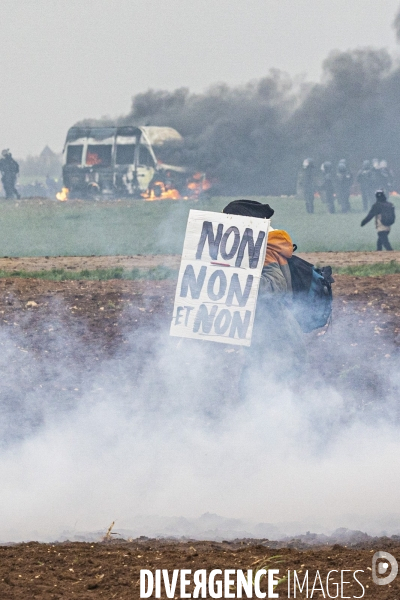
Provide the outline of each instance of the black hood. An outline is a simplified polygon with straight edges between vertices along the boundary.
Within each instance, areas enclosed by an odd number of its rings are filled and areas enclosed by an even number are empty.
[[[385,193],[381,190],[377,190],[375,194],[376,200],[380,202],[385,202],[387,199]]]
[[[245,199],[241,199],[230,202],[223,210],[223,213],[236,215],[247,216],[264,219],[265,218],[269,219],[274,214],[274,210],[267,204],[263,204],[259,202]]]

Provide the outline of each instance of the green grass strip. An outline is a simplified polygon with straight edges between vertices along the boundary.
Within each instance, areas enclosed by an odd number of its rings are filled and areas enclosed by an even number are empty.
[[[400,262],[394,261],[396,260],[391,260],[390,262],[348,266],[344,267],[340,267],[334,268],[334,273],[365,277],[377,276],[400,273]]]
[[[50,270],[30,271],[21,270],[15,271],[0,270],[0,278],[29,278],[53,281],[63,281],[84,280],[105,281],[117,279],[122,280],[159,280],[176,279],[178,275],[178,270],[163,266],[157,266],[152,268],[146,269],[135,268],[130,270],[122,267],[116,267],[105,269],[95,269],[91,270],[87,269],[79,271],[64,269],[58,269],[54,268]],[[363,277],[379,276],[383,275],[400,273],[400,262],[393,260],[391,262],[349,266],[343,267],[336,267],[333,269],[335,274],[344,274]]]
[[[123,280],[158,280],[173,279],[177,277],[178,271],[168,267],[158,266],[150,269],[143,269],[135,268],[131,270],[125,269],[121,267],[117,267],[106,269],[100,269],[75,271],[63,269],[57,269],[34,271],[27,271],[23,270],[9,272],[11,271],[0,270],[0,278],[12,277],[31,278],[52,281],[92,280],[104,281],[116,279]]]

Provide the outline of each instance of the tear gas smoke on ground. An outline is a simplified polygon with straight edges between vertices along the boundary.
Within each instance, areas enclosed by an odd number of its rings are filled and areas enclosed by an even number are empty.
[[[19,335],[0,331],[4,377],[0,385],[3,399],[0,464],[0,477],[4,485],[0,500],[1,520],[0,539],[4,541],[73,538],[76,533],[103,530],[115,519],[117,528],[138,535],[192,535],[196,537],[236,537],[242,533],[272,537],[307,531],[328,532],[340,526],[358,526],[369,532],[399,532],[389,515],[397,514],[399,446],[397,406],[399,361],[394,348],[392,359],[370,358],[377,340],[362,327],[349,329],[349,321],[339,314],[332,331],[310,339],[310,360],[316,363],[301,380],[275,381],[273,363],[267,373],[258,373],[249,397],[243,398],[237,393],[242,354],[219,345],[169,339],[166,321],[125,334],[127,342],[118,354],[87,363],[94,349],[84,345],[84,331],[72,331],[56,317],[55,308],[50,306],[46,325],[57,333],[53,351],[42,354],[30,350]],[[321,364],[333,357],[332,371],[342,364],[351,372],[357,365],[367,371],[375,387],[355,387],[364,370],[350,384],[343,385],[342,375],[329,381],[319,371],[318,355]],[[216,513],[232,520],[228,521],[210,516],[197,520],[202,513]],[[355,325],[359,315],[350,313],[347,318]]]
[[[138,94],[133,98],[131,113],[116,120],[119,125],[142,125],[146,124],[175,127],[184,137],[184,145],[169,145],[164,148],[163,160],[170,164],[181,164],[204,171],[214,182],[214,190],[227,194],[262,194],[277,195],[294,193],[296,185],[296,174],[304,158],[311,155],[319,165],[327,159],[336,164],[340,158],[346,158],[353,170],[359,169],[363,160],[375,157],[387,159],[394,172],[396,180],[400,180],[400,151],[398,143],[400,136],[400,124],[397,117],[400,107],[400,68],[385,49],[362,48],[343,52],[333,51],[323,63],[323,75],[320,83],[312,84],[273,69],[263,78],[238,87],[219,84],[200,94],[191,93],[186,87],[174,91],[152,90]],[[116,121],[87,119],[80,124],[112,125]],[[400,16],[396,16],[394,26],[399,37]]]

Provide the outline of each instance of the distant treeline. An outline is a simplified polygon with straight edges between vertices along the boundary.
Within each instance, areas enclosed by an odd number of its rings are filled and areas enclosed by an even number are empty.
[[[62,174],[62,167],[61,156],[56,154],[47,145],[39,156],[29,156],[25,159],[16,159],[19,164],[21,177],[32,178],[44,178],[48,177],[56,179],[60,179]]]

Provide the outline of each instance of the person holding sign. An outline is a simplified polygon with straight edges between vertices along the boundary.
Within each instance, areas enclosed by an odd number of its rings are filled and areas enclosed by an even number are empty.
[[[304,369],[306,352],[303,334],[298,323],[289,308],[292,300],[292,291],[291,278],[288,260],[293,254],[293,243],[288,233],[283,230],[276,230],[270,227],[268,233],[266,254],[261,278],[253,331],[252,344],[247,353],[246,365],[242,377],[242,387],[248,388],[253,371],[267,372],[278,378],[292,377]],[[222,211],[226,214],[248,216],[263,219],[270,219],[275,212],[269,205],[245,199],[230,202]]]
[[[189,214],[176,290],[174,307],[169,335],[225,344],[250,346],[260,281],[265,258],[267,237],[270,223],[268,219],[196,210],[192,209]]]

